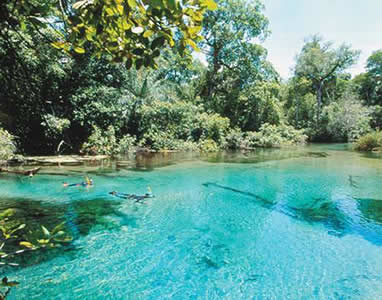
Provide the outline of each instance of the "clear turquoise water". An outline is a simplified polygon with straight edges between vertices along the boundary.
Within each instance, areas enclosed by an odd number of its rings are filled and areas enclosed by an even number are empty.
[[[79,187],[63,189],[60,183],[81,181],[81,169],[61,175],[41,174],[30,179],[7,176],[0,177],[0,208],[15,207],[28,211],[29,207],[38,206],[44,210],[45,221],[58,211],[68,223],[75,240],[70,248],[54,252],[33,254],[47,257],[38,261],[31,256],[18,268],[2,270],[10,279],[20,281],[21,285],[11,290],[9,299],[382,299],[382,159],[349,151],[344,146],[317,146],[296,150],[221,155],[217,157],[176,159],[177,164],[171,164],[171,157],[166,159],[161,168],[99,169],[91,172],[95,185],[90,190]],[[149,185],[156,197],[143,204],[135,204],[130,200],[122,200],[108,195],[109,191],[144,193]]]

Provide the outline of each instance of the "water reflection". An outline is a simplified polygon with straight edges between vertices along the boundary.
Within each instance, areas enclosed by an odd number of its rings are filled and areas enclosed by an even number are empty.
[[[316,147],[292,147],[285,149],[256,149],[249,151],[222,151],[215,153],[183,152],[139,152],[134,154],[130,154],[113,159],[98,161],[88,161],[78,162],[74,165],[53,163],[47,164],[41,164],[41,170],[39,175],[52,175],[67,176],[71,174],[87,174],[101,176],[109,176],[120,170],[128,170],[140,172],[150,172],[158,168],[165,167],[185,162],[196,161],[204,161],[212,163],[239,163],[252,164],[270,161],[302,157],[325,159],[330,155]],[[0,180],[4,179],[13,179],[21,176],[16,175],[0,173]]]

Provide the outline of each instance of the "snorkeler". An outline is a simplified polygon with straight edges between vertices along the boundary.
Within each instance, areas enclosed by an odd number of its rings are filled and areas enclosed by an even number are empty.
[[[151,191],[151,189],[152,188],[148,187],[148,192],[143,195],[129,194],[125,193],[121,193],[114,191],[108,193],[110,194],[117,197],[125,199],[130,199],[135,200],[136,203],[142,203],[143,200],[149,198],[153,198],[154,196]]]
[[[65,182],[63,184],[64,187],[81,186],[85,187],[92,186],[93,184],[93,180],[88,178],[86,175],[84,182],[78,183],[69,184]]]

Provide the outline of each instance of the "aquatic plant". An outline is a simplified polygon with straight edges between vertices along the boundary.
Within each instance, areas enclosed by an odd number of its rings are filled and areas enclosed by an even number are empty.
[[[19,266],[19,264],[15,262],[15,256],[29,251],[41,249],[46,247],[51,248],[60,247],[64,244],[72,241],[72,237],[64,231],[65,223],[61,223],[49,231],[45,226],[41,225],[41,232],[32,231],[23,221],[15,217],[16,209],[6,209],[0,213],[0,228],[1,234],[0,238],[1,242],[0,249],[0,266]],[[5,275],[0,284],[0,299],[6,299],[10,292],[12,287],[18,285],[19,283],[15,281],[9,281]],[[11,258],[11,262],[7,260]]]

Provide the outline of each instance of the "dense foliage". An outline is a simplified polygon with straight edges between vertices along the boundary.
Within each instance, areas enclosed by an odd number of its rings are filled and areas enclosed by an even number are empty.
[[[0,129],[0,161],[4,161],[7,160],[12,157],[16,149],[14,138],[11,134],[5,130],[1,128]]]
[[[380,131],[373,131],[361,137],[356,141],[355,145],[355,149],[361,151],[382,151],[382,132]]]
[[[382,121],[382,50],[375,51],[367,61],[366,72],[353,78],[345,70],[357,61],[359,53],[346,44],[336,48],[317,35],[307,39],[296,59],[293,76],[286,82],[282,82],[277,72],[267,60],[267,50],[260,44],[269,34],[268,21],[263,12],[264,8],[260,0],[252,1],[237,0],[201,1],[104,1],[60,1],[63,7],[56,7],[54,2],[26,1],[1,3],[2,12],[0,42],[0,126],[6,130],[0,132],[2,151],[8,155],[15,150],[14,140],[7,132],[15,136],[21,153],[32,154],[76,153],[116,155],[139,148],[148,148],[156,150],[197,150],[209,152],[221,149],[234,149],[260,147],[277,147],[311,141],[342,142],[353,141],[379,127]],[[190,56],[181,56],[193,48],[201,50],[206,60],[205,64]]]

